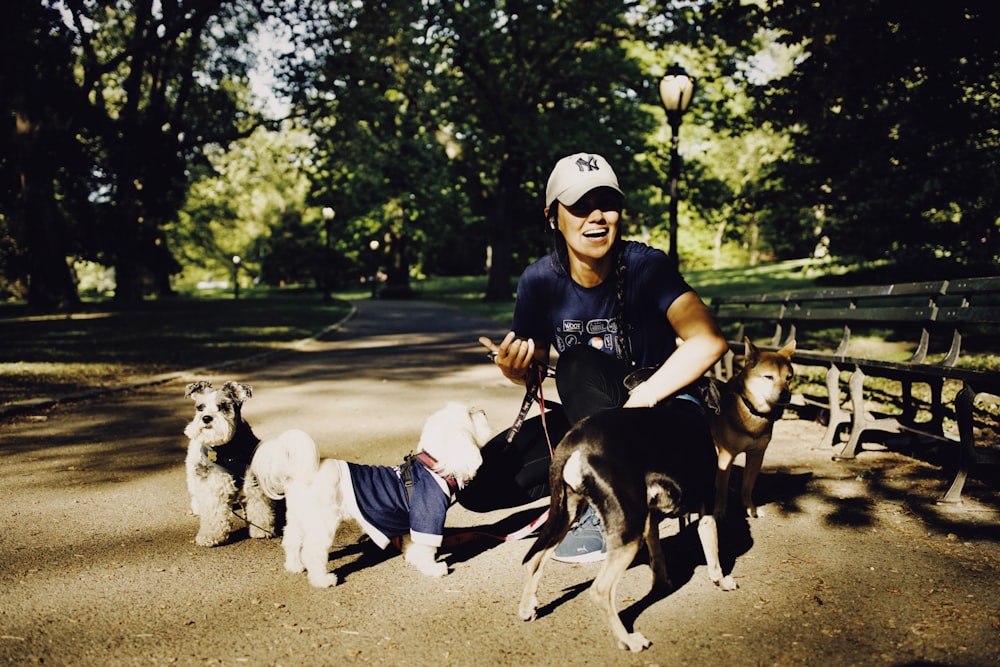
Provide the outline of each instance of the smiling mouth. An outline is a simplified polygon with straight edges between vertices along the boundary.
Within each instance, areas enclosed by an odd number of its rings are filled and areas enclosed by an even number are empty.
[[[584,233],[584,237],[589,238],[602,238],[608,235],[608,229],[601,229],[599,230],[590,231]]]

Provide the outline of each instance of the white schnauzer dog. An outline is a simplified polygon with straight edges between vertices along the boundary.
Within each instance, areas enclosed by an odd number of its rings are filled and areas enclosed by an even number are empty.
[[[306,570],[310,584],[316,587],[335,586],[338,576],[328,571],[329,555],[340,522],[353,519],[382,550],[396,537],[406,560],[427,576],[440,577],[448,574],[448,565],[435,559],[442,540],[446,514],[456,490],[472,479],[483,462],[480,449],[490,438],[490,429],[484,411],[453,401],[429,417],[424,426],[416,453],[408,455],[399,467],[361,465],[331,458],[321,459],[314,441],[302,431],[288,431],[276,439],[262,442],[250,466],[265,494],[273,499],[286,498],[286,522],[282,543],[285,554],[285,570],[296,573]]]
[[[214,388],[208,381],[199,381],[187,385],[185,396],[195,401],[195,416],[183,431],[190,440],[186,458],[186,480],[191,499],[191,511],[200,518],[200,527],[195,540],[198,545],[209,547],[221,544],[228,540],[233,529],[234,505],[241,504],[244,508],[246,521],[252,538],[272,538],[274,530],[274,507],[269,498],[263,493],[249,468],[251,460],[260,441],[241,417],[242,404],[253,395],[251,386],[234,382],[225,382],[221,388]]]

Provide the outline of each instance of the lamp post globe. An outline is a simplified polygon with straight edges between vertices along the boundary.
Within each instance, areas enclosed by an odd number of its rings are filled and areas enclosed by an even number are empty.
[[[671,129],[669,177],[670,182],[669,223],[669,233],[670,237],[668,255],[676,266],[679,262],[678,242],[677,238],[678,224],[677,218],[678,186],[680,173],[679,142],[679,133],[682,117],[690,105],[695,89],[695,80],[679,65],[675,64],[667,69],[659,84],[660,97]]]

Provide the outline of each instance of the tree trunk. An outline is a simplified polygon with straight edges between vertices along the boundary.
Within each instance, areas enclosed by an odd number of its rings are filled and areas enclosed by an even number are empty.
[[[506,213],[506,205],[498,204],[488,208],[486,218],[490,248],[491,263],[489,267],[485,297],[487,301],[500,302],[511,301],[513,292],[511,276],[512,270],[512,252],[511,235]]]
[[[137,208],[133,198],[126,192],[130,186],[123,183],[119,188],[119,201],[112,226],[115,231],[111,244],[113,250],[116,286],[114,300],[122,304],[137,304],[143,300],[143,273],[142,256],[137,238],[137,216],[135,212]]]
[[[388,244],[386,251],[386,283],[381,292],[382,298],[397,299],[404,299],[411,298],[415,295],[409,282],[410,266],[406,236],[395,229],[389,233]]]
[[[26,113],[18,112],[16,116],[16,137],[24,227],[28,258],[29,285],[28,294],[29,306],[45,310],[70,310],[79,305],[79,298],[67,261],[66,232],[56,204],[52,168],[58,162],[48,158],[40,148],[39,132],[44,131]]]
[[[485,301],[505,302],[513,299],[512,274],[513,263],[512,254],[512,225],[519,221],[512,220],[512,210],[519,187],[521,176],[520,161],[509,154],[502,163],[498,174],[497,189],[493,196],[487,195],[485,210],[491,261],[489,268]]]
[[[749,226],[749,248],[750,252],[749,261],[749,266],[757,266],[760,260],[759,239],[759,227],[756,215],[754,215]]]

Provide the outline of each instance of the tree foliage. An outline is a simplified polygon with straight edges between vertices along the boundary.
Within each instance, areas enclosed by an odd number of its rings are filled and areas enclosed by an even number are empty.
[[[835,253],[927,266],[926,260],[940,258],[973,271],[994,270],[1000,246],[1000,181],[997,113],[1000,108],[1000,44],[995,35],[1000,6],[987,0],[968,0],[939,5],[916,4],[902,0],[848,0],[808,3],[772,2],[761,8],[742,6],[742,21],[763,24],[779,32],[783,43],[802,45],[806,52],[788,77],[755,89],[757,116],[789,134],[793,142],[789,155],[771,174],[767,197],[784,200],[783,210],[812,211],[814,223],[832,240]],[[768,224],[780,230],[781,221],[771,218]]]
[[[542,230],[540,194],[550,165],[561,155],[584,149],[604,153],[630,177],[633,154],[644,149],[643,136],[650,128],[650,118],[639,109],[644,77],[622,48],[632,29],[624,19],[627,2],[578,2],[392,3],[293,3],[283,12],[299,29],[297,46],[287,59],[283,77],[296,104],[304,110],[321,142],[321,173],[330,190],[327,199],[348,202],[349,214],[363,216],[390,203],[397,220],[386,222],[390,259],[400,244],[445,228],[462,234],[470,225],[483,226],[491,258],[487,298],[510,299],[516,248],[523,253],[526,238]],[[390,261],[389,284],[395,279]]]
[[[549,169],[559,157],[580,150],[602,153],[615,165],[627,193],[626,220],[630,232],[659,244],[666,231],[669,134],[655,88],[667,64],[682,63],[699,82],[681,130],[680,258],[688,266],[806,255],[824,238],[834,254],[925,266],[928,259],[946,260],[953,271],[992,271],[998,258],[998,48],[992,31],[1000,10],[986,0],[964,0],[934,9],[901,0],[849,0],[802,3],[774,0],[538,0],[376,2],[302,0],[42,0],[2,4],[2,104],[7,131],[0,135],[0,291],[45,308],[72,308],[78,298],[68,256],[115,268],[116,297],[128,303],[233,267],[232,256],[240,255],[245,275],[272,282],[343,283],[383,268],[390,293],[406,296],[413,272],[489,272],[487,299],[510,299],[513,276],[547,249],[541,197]],[[254,44],[246,38],[261,26],[283,25],[289,39],[277,76],[290,113],[266,132],[249,88]]]
[[[255,21],[254,3],[222,0],[119,0],[111,3],[88,0],[44,0],[39,3],[15,3],[15,27],[28,30],[10,35],[13,44],[24,44],[40,56],[37,61],[16,57],[23,70],[10,81],[13,94],[6,98],[7,109],[31,129],[20,133],[19,149],[5,167],[34,185],[32,190],[8,191],[2,207],[22,226],[26,253],[46,264],[31,272],[31,282],[56,286],[71,253],[116,268],[116,298],[127,303],[141,299],[145,293],[169,293],[169,275],[179,269],[161,227],[175,217],[186,196],[190,168],[204,145],[229,140],[249,130],[251,122],[246,97],[247,54],[241,50],[242,37]],[[49,306],[59,295],[29,291],[29,302]],[[50,72],[57,83],[53,91],[43,83]],[[62,150],[46,152],[53,141],[61,144]]]
[[[67,220],[85,203],[91,183],[89,147],[75,139],[88,122],[86,101],[75,84],[73,69],[73,41],[56,10],[32,3],[5,3],[0,16],[5,47],[19,47],[3,54],[4,65],[0,69],[0,89],[7,131],[0,133],[0,244],[0,266],[5,290],[45,308],[70,308],[79,301],[65,260],[74,242],[67,230]]]

